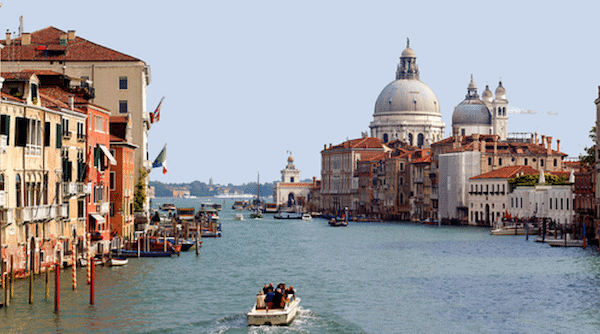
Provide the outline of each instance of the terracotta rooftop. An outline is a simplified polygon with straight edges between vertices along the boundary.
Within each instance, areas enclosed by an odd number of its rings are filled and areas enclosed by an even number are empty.
[[[111,49],[94,43],[77,36],[72,40],[67,40],[65,45],[61,45],[60,37],[68,33],[51,26],[37,31],[30,34],[31,40],[29,45],[22,45],[23,37],[11,39],[10,45],[6,45],[6,40],[0,41],[5,46],[1,53],[1,57],[2,61],[79,61],[83,62],[88,61],[141,61],[139,59]]]
[[[516,154],[545,155],[549,152],[544,145],[531,142],[511,141],[496,141],[496,150],[497,154]],[[475,140],[473,135],[468,136],[460,136],[460,146],[456,148],[453,148],[454,142],[454,137],[449,137],[447,138],[432,144],[432,148],[441,147],[446,147],[443,153],[449,153],[469,151],[475,151]],[[494,139],[499,137],[496,135],[479,135],[479,145],[485,145],[485,151],[488,153],[494,153]],[[551,155],[558,155],[567,156],[567,154],[551,149],[550,152]]]
[[[471,180],[476,179],[504,179],[513,178],[520,175],[531,175],[538,174],[539,171],[528,165],[523,166],[507,166],[490,172],[475,176],[470,178]]]
[[[340,144],[333,146],[324,149],[324,151],[335,149],[352,148],[356,149],[365,148],[378,148],[389,149],[383,142],[381,139],[373,137],[363,137],[365,138],[360,138],[346,141]]]

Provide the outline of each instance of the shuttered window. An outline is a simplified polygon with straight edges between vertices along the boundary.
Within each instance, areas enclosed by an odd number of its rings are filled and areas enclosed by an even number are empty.
[[[56,124],[56,148],[62,148],[62,125],[60,124]]]
[[[0,122],[0,134],[8,136],[7,137],[7,146],[9,142],[10,122],[10,116],[8,115],[1,115]]]
[[[27,119],[20,117],[16,117],[15,130],[15,146],[24,147],[26,146],[27,140]]]
[[[50,122],[45,122],[44,133],[44,145],[45,147],[49,147],[50,145],[50,133],[51,129]]]

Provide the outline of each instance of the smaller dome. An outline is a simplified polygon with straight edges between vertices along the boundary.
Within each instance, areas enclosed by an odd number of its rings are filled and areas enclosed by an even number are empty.
[[[477,87],[473,80],[473,76],[471,76],[471,80],[468,86],[468,90],[475,90],[476,92],[477,88]]]
[[[489,110],[481,100],[477,99],[467,99],[460,103],[455,109],[452,115],[452,124],[455,125],[461,124],[462,125],[491,125],[491,115]]]
[[[294,159],[291,155],[289,156],[287,161],[290,163],[294,162]]]
[[[416,56],[414,52],[411,48],[407,46],[407,48],[402,52],[401,57],[404,58],[408,58],[408,57],[412,58],[416,58]]]
[[[505,89],[502,85],[502,83],[503,82],[499,81],[499,85],[496,89],[495,91],[496,99],[505,99],[506,94],[506,90]]]
[[[486,87],[483,93],[482,94],[482,99],[484,102],[488,102],[488,103],[492,102],[493,96],[491,90],[489,89],[489,85],[486,85]]]

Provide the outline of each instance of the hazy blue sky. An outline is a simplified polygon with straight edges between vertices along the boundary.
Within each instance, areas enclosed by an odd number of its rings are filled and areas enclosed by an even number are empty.
[[[151,173],[151,179],[163,182],[213,181],[220,184],[253,182],[260,171],[262,181],[278,180],[290,149],[303,178],[320,177],[320,152],[325,144],[337,144],[369,130],[375,102],[382,89],[395,78],[396,65],[409,37],[421,72],[421,79],[437,94],[448,136],[454,107],[464,99],[471,74],[481,93],[487,83],[494,91],[501,77],[510,106],[537,111],[536,115],[509,114],[509,132],[535,132],[552,136],[561,139],[561,150],[576,158],[591,142],[587,135],[595,121],[595,106],[600,80],[598,61],[599,47],[593,36],[598,32],[600,4],[594,1],[356,1],[112,1],[62,1],[0,0],[0,28],[18,31],[19,15],[24,15],[24,31],[30,32],[50,26],[65,30],[74,29],[80,37],[142,59],[152,67],[152,81],[148,90],[147,108],[152,111],[164,95],[160,122],[152,125],[149,144],[150,158],[154,159],[164,144],[168,144],[168,173],[164,176],[158,168]],[[551,111],[558,115],[544,115]]]

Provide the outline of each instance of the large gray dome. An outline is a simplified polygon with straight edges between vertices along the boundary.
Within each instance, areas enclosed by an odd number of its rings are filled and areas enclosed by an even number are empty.
[[[461,102],[455,109],[452,115],[452,122],[453,126],[461,124],[462,125],[491,125],[491,115],[488,109],[482,101],[478,99],[468,99]]]
[[[415,113],[433,113],[440,114],[439,102],[433,91],[424,83],[419,80],[411,79],[400,79],[392,82],[383,89],[378,98],[375,105],[375,114],[388,113],[401,113],[406,112]]]

